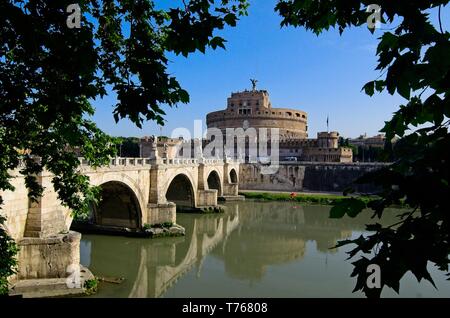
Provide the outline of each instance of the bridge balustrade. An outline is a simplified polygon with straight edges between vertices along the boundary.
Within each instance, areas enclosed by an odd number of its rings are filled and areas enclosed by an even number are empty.
[[[110,161],[109,165],[112,166],[142,166],[151,165],[151,159],[143,158],[122,158],[116,157],[118,158],[111,158]],[[84,158],[79,158],[80,164],[83,166],[90,166],[90,161]]]

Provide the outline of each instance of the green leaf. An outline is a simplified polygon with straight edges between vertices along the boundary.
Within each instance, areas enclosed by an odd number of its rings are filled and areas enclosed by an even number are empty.
[[[364,209],[366,208],[366,204],[360,199],[353,198],[349,198],[349,199],[342,200],[342,201],[333,206],[330,212],[330,218],[341,218],[346,214],[350,217],[354,218],[355,217]]]

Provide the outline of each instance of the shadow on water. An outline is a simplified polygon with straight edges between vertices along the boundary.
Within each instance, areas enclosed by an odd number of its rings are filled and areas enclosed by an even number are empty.
[[[359,235],[365,231],[365,224],[373,222],[370,212],[364,213],[357,218],[346,218],[338,220],[328,219],[330,206],[302,206],[293,202],[241,202],[237,204],[227,204],[227,213],[208,215],[177,214],[177,222],[186,228],[186,237],[150,239],[84,235],[81,246],[81,261],[99,276],[126,278],[120,285],[101,283],[99,293],[93,297],[318,297],[337,297],[360,296],[351,293],[355,281],[349,277],[352,267],[346,260],[345,250],[330,249],[340,240]],[[408,279],[405,286],[412,288],[415,292],[401,296],[414,297],[432,293],[428,286],[416,285]],[[400,210],[388,210],[382,223],[392,224]],[[450,290],[446,289],[443,293],[450,296]],[[394,296],[388,292],[385,296]]]

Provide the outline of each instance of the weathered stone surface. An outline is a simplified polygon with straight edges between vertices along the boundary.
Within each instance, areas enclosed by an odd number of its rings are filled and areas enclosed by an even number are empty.
[[[152,236],[153,237],[176,236],[184,236],[185,234],[185,228],[177,224],[173,224],[172,226],[168,227],[153,227],[145,230],[145,232]]]
[[[67,234],[61,234],[45,238],[24,238],[18,241],[19,250],[18,259],[19,264],[18,275],[19,280],[27,279],[50,278],[63,278],[69,276],[68,270],[70,265],[79,265],[80,255],[79,247],[81,234],[72,231]]]
[[[85,290],[84,285],[86,281],[95,279],[95,277],[90,270],[80,265],[80,275],[79,286],[74,288],[67,282],[67,278],[55,278],[33,279],[28,279],[17,281],[12,285],[9,293],[11,296],[20,295],[24,298],[35,298],[58,297],[63,297],[85,295]]]
[[[174,225],[170,228],[169,229],[169,233],[173,235],[185,235],[185,228],[178,225]]]
[[[176,204],[170,202],[162,204],[149,204],[147,205],[149,219],[144,223],[152,225],[154,224],[171,223],[176,223]]]
[[[216,190],[199,190],[198,193],[198,206],[212,206],[217,205],[217,197],[218,191]]]

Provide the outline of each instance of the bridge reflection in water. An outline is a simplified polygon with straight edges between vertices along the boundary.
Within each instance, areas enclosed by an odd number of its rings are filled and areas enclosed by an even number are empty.
[[[207,285],[200,288],[213,290],[222,288],[224,277],[252,284],[261,281],[267,273],[268,267],[286,264],[293,261],[302,261],[311,245],[306,243],[310,241],[315,242],[315,252],[323,255],[337,253],[330,249],[338,240],[349,238],[354,231],[364,231],[364,224],[369,222],[370,214],[357,219],[332,220],[328,218],[328,207],[314,206],[302,207],[295,203],[271,203],[242,202],[227,205],[227,212],[223,214],[205,215],[183,214],[177,215],[178,223],[186,228],[186,237],[153,240],[132,238],[84,235],[81,244],[81,262],[86,265],[98,276],[115,277],[124,277],[125,281],[118,285],[103,283],[100,287],[100,293],[96,296],[107,297],[147,297],[178,296],[172,292],[166,295],[173,285],[187,274],[198,280],[202,273],[202,264],[207,256],[213,264],[207,271],[223,272],[215,274],[216,279],[208,280]],[[186,287],[198,290],[199,286],[193,286],[192,282]],[[223,297],[235,296],[231,294]],[[349,286],[353,283],[350,279]]]

